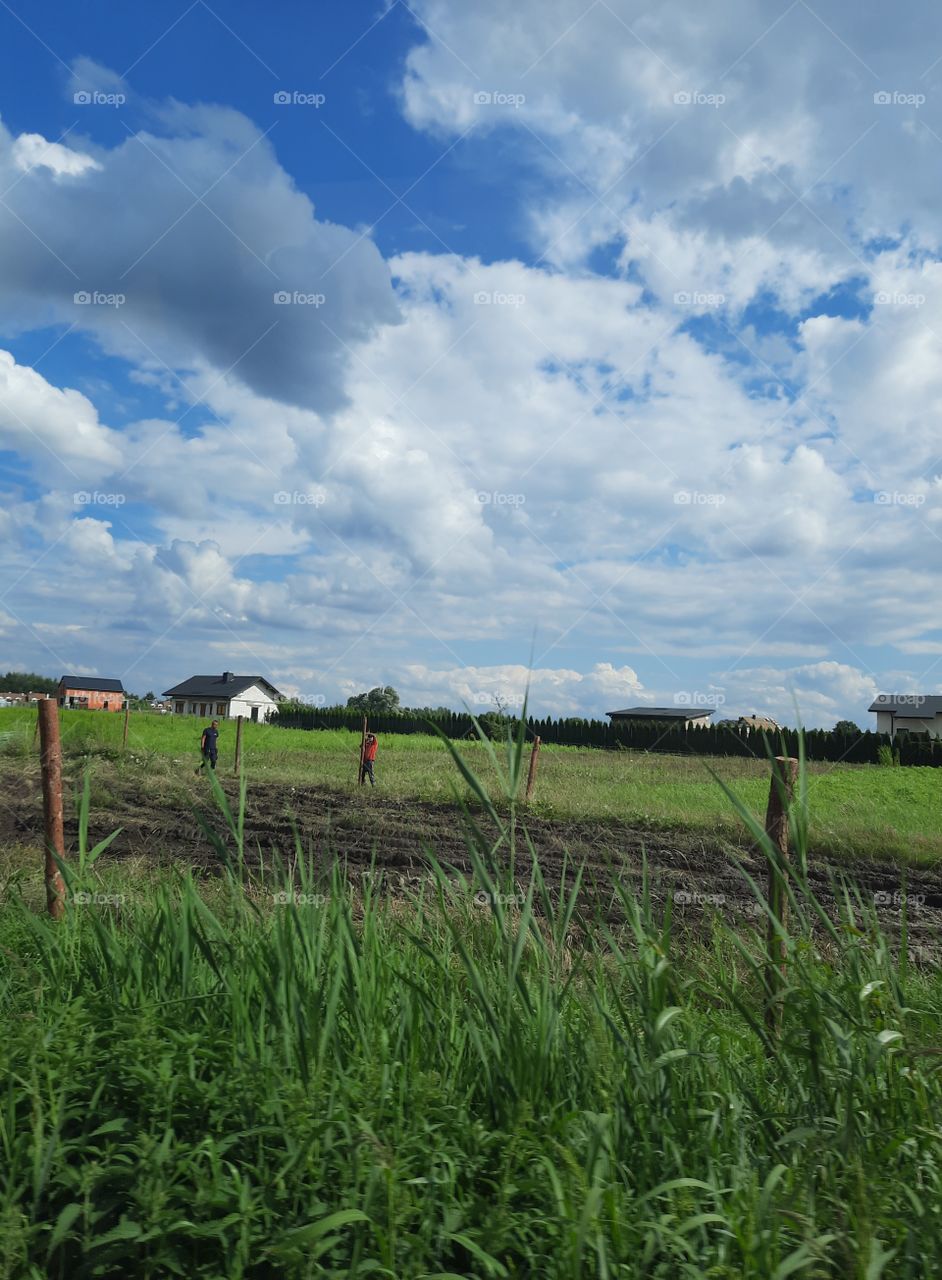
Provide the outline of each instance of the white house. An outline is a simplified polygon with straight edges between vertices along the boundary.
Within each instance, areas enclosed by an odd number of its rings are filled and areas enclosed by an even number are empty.
[[[163,696],[172,702],[172,710],[175,715],[194,715],[203,718],[234,718],[240,715],[254,721],[265,721],[284,697],[269,681],[260,676],[238,676],[230,672],[224,672],[220,675],[202,675],[194,676],[165,692]]]
[[[912,694],[896,695],[880,694],[867,710],[877,714],[877,732],[888,734],[892,737],[907,733],[926,733],[932,737],[942,737],[942,695],[932,695]]]

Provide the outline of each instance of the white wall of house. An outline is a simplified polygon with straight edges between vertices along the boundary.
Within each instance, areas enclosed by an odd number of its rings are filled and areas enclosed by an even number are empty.
[[[229,717],[235,717],[241,715],[248,719],[256,719],[261,722],[278,706],[277,702],[267,689],[257,683],[242,692],[237,699],[232,699],[229,710]]]
[[[937,715],[933,718],[923,718],[896,716],[886,711],[877,711],[877,732],[889,734],[897,733],[902,730],[919,733],[926,733],[935,738],[942,737],[942,716]]]
[[[174,714],[197,716],[208,719],[219,719],[227,717],[228,700],[201,698],[194,699],[189,697],[184,699],[174,698],[170,700]]]

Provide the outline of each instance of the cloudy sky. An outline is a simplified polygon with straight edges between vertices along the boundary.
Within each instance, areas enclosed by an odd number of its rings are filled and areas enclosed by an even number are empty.
[[[821,726],[847,715],[864,726],[876,692],[942,692],[942,210],[942,9],[929,3],[662,0],[351,0],[345,5],[166,0],[151,6],[8,3],[0,5],[0,395],[0,667],[117,676],[139,694],[212,670],[264,675],[283,691],[330,703],[375,684],[395,684],[406,703],[483,707],[520,696],[529,675],[535,713],[601,715],[616,706],[685,702],[733,715],[757,711]]]

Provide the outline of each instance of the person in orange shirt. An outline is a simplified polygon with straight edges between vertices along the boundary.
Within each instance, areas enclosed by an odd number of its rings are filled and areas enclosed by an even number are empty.
[[[371,733],[367,733],[364,746],[362,781],[368,776],[371,784],[375,788],[374,766],[377,750],[377,738]]]

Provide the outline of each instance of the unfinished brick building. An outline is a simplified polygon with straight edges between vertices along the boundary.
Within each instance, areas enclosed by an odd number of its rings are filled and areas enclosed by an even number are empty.
[[[120,679],[64,675],[59,682],[57,697],[59,706],[74,709],[94,709],[114,712],[123,710],[125,703],[125,693]]]

